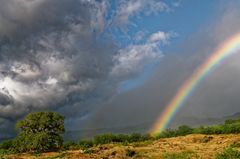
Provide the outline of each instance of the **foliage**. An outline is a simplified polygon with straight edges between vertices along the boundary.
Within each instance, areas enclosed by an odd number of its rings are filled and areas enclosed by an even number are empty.
[[[133,157],[136,153],[134,150],[126,149],[126,156],[131,157]]]
[[[11,148],[12,146],[13,148],[13,140],[6,140],[0,143],[0,149],[2,149],[6,150]]]
[[[240,152],[236,150],[235,150],[232,148],[227,148],[221,153],[217,154],[216,159],[240,159]]]
[[[138,133],[134,133],[129,135],[119,134],[106,134],[98,135],[94,137],[94,142],[96,145],[100,144],[117,143],[128,143],[139,142],[151,139],[150,135],[142,135]]]
[[[36,112],[38,113],[33,113],[29,114],[22,120],[17,122],[16,127],[16,128],[20,131],[14,142],[14,149],[19,152],[43,152],[57,149],[61,147],[63,143],[63,140],[62,135],[64,132],[64,117],[56,113],[50,112]]]
[[[65,150],[75,150],[80,148],[82,149],[86,149],[90,148],[94,146],[94,144],[92,140],[80,140],[76,143],[72,141],[68,141],[64,142],[63,147]]]
[[[225,121],[225,125],[231,124],[238,123],[240,122],[240,119],[229,119]]]
[[[87,149],[85,150],[84,151],[85,154],[90,154],[94,153],[94,150],[90,149]]]
[[[166,138],[180,136],[184,136],[190,134],[194,133],[193,132],[193,128],[190,127],[186,125],[181,125],[183,126],[179,126],[179,128],[175,130],[171,129],[168,129],[164,131],[157,135],[157,138]]]
[[[182,136],[190,134],[204,134],[208,135],[217,134],[236,134],[240,133],[240,119],[235,120],[231,119],[230,120],[226,120],[224,124],[220,125],[216,125],[204,127],[202,126],[196,128],[192,128],[188,126],[185,125],[181,126],[177,129],[168,129],[160,133],[155,137],[158,138],[166,138],[173,137]]]
[[[156,136],[157,139],[162,138],[168,138],[178,136],[176,134],[176,130],[170,129],[168,129],[160,133]]]
[[[189,159],[193,158],[194,153],[189,151],[183,151],[185,152],[180,152],[168,153],[170,152],[163,154],[162,158],[163,156],[163,159]]]
[[[181,125],[183,126],[180,126],[176,132],[177,137],[178,136],[182,136],[190,134],[194,133],[193,132],[193,128],[190,127],[186,125]]]
[[[65,150],[69,150],[78,149],[78,146],[75,142],[71,141],[66,141],[63,143],[63,147]]]
[[[93,147],[94,145],[93,141],[91,140],[80,140],[77,144],[79,147],[84,149]]]
[[[235,142],[229,146],[232,148],[240,148],[240,142]]]
[[[2,156],[13,153],[12,151],[4,149],[0,149],[0,159],[1,159],[1,155]]]
[[[97,144],[105,144],[114,142],[114,141],[116,137],[115,135],[111,134],[101,134],[103,135],[98,135],[94,137],[94,143]]]

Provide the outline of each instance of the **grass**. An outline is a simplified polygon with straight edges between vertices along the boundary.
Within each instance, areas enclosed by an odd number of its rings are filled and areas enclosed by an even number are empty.
[[[183,151],[181,152],[175,152],[169,153],[171,152],[164,153],[162,157],[164,158],[162,159],[190,159],[194,157],[198,158],[194,152],[190,151]]]
[[[66,157],[66,153],[61,153],[55,156],[49,157],[44,158],[46,159],[56,159],[65,158]]]
[[[232,144],[229,146],[232,148],[240,148],[240,142],[236,142]]]
[[[239,151],[234,149],[230,147],[228,148],[227,148],[221,153],[217,154],[216,159],[240,159],[240,152]]]

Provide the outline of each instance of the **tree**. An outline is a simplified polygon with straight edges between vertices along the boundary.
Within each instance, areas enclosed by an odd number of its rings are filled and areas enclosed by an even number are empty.
[[[64,117],[56,113],[52,112],[38,112],[34,113],[31,113],[26,116],[23,120],[17,122],[16,127],[19,131],[19,133],[15,140],[15,150],[19,151],[20,152],[25,152],[34,151],[41,152],[53,150],[57,149],[61,147],[63,143],[63,139],[62,135],[65,131],[64,126]]]

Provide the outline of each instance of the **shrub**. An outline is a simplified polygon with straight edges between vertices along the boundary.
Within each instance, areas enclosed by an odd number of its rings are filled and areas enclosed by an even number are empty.
[[[77,144],[80,148],[84,148],[84,149],[93,147],[94,145],[93,141],[91,140],[80,140]]]
[[[76,143],[72,141],[66,141],[65,143],[64,141],[63,148],[66,150],[76,149],[78,147]]]
[[[163,159],[189,159],[193,158],[194,153],[190,151],[185,151],[181,152],[167,153],[163,154]]]
[[[13,140],[6,140],[0,143],[0,149],[5,149],[3,150],[11,149],[13,146]]]
[[[160,133],[156,136],[157,139],[161,138],[165,138],[176,137],[177,136],[176,131],[177,130],[168,129]]]
[[[186,125],[183,125],[179,127],[177,131],[176,129],[176,135],[178,136],[182,136],[186,135],[191,134],[193,133],[193,129],[190,127]]]
[[[103,144],[112,143],[116,137],[112,134],[101,134],[103,135],[98,135],[94,137],[94,143],[98,145],[99,144]]]
[[[223,126],[224,132],[225,134],[232,133],[237,134],[235,133],[240,133],[240,122],[235,122],[231,124],[226,124]]]
[[[238,123],[240,122],[240,119],[235,119],[237,120],[231,119],[229,119],[225,121],[225,125],[231,124]]]
[[[119,134],[114,136],[116,137],[113,139],[113,142],[120,143],[124,143],[129,142],[129,135],[123,134]]]
[[[235,142],[229,146],[232,148],[240,148],[240,142]]]
[[[94,137],[94,142],[96,145],[100,144],[117,143],[128,143],[139,142],[143,141],[148,140],[151,138],[150,135],[142,135],[138,133],[134,133],[129,135],[120,134],[116,135],[112,134],[106,134],[98,135]]]
[[[135,142],[139,142],[144,141],[150,139],[150,136],[148,135],[142,135],[138,133],[134,133],[130,135],[129,134],[128,141],[130,143]]]
[[[131,157],[133,157],[136,153],[134,150],[126,149],[126,156]]]
[[[240,152],[231,148],[227,148],[221,153],[217,154],[216,159],[239,159],[240,157]]]

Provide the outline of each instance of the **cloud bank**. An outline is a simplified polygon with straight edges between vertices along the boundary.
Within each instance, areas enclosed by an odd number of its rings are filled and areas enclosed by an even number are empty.
[[[110,2],[106,0],[30,0],[0,0],[0,111],[0,137],[6,137],[9,131],[13,132],[13,123],[24,115],[32,111],[49,110],[58,111],[67,117],[67,119],[83,118],[87,116],[96,106],[112,97],[117,91],[119,83],[136,75],[149,64],[163,56],[160,48],[162,44],[170,39],[169,33],[160,32],[150,35],[149,39],[143,43],[139,44],[131,44],[121,48],[107,30],[111,27],[121,27],[121,25],[127,26],[130,18],[143,12],[147,15],[155,14],[165,10],[167,6],[164,2],[152,0],[150,1],[141,0],[137,1],[121,1],[115,12],[110,11]],[[109,25],[109,22],[115,22],[114,26]],[[125,6],[129,9],[124,10]]]

